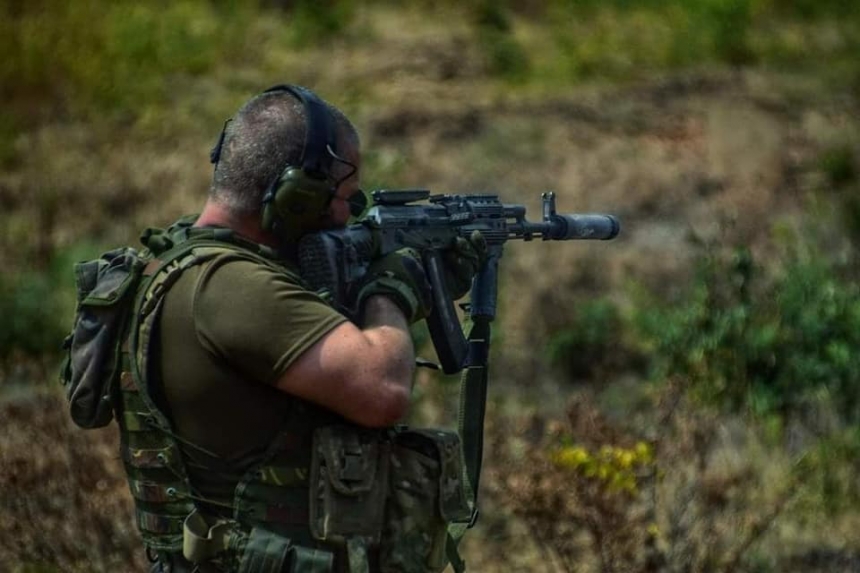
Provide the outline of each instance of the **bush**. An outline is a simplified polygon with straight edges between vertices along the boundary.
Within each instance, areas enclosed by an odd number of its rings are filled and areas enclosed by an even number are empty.
[[[860,188],[856,188],[853,193],[849,194],[844,198],[842,206],[842,217],[849,237],[854,243],[855,247],[860,247]]]
[[[719,59],[727,63],[735,65],[748,64],[753,60],[754,55],[750,46],[749,37],[752,24],[752,2],[748,0],[725,0],[717,2],[712,2],[705,4],[708,8],[706,18],[712,23],[714,50]]]
[[[782,273],[770,280],[757,265],[748,250],[738,247],[727,252],[711,250],[702,260],[693,285],[686,298],[673,305],[644,304],[637,318],[638,327],[652,346],[657,369],[653,374],[659,378],[677,376],[689,378],[701,398],[733,410],[746,409],[759,413],[774,412],[796,417],[809,409],[816,409],[822,394],[836,405],[843,420],[854,423],[860,419],[860,356],[855,351],[860,345],[860,290],[856,284],[840,276],[837,267],[819,254],[805,258],[795,254],[784,262]]]
[[[290,40],[296,47],[326,40],[343,31],[352,20],[355,10],[355,3],[348,0],[331,0],[324,2],[317,0],[294,0],[290,2],[274,2],[283,8],[287,14],[286,18],[290,26]]]
[[[709,571],[723,573],[741,570],[756,560],[756,545],[804,487],[802,474],[793,472],[779,456],[770,456],[756,465],[752,455],[740,463],[727,463],[726,444],[718,428],[724,421],[686,399],[681,386],[666,385],[648,410],[655,415],[645,431],[652,437],[647,440],[602,414],[588,393],[572,397],[565,421],[549,421],[536,417],[499,427],[493,419],[488,434],[490,469],[486,478],[487,490],[523,519],[563,571]]]
[[[0,4],[0,51],[11,56],[0,59],[0,94],[6,100],[19,101],[26,110],[34,109],[31,100],[41,103],[49,102],[54,110],[75,114],[106,113],[116,111],[133,114],[155,101],[162,101],[169,96],[171,87],[170,77],[184,74],[195,75],[207,72],[221,60],[238,54],[249,55],[243,42],[250,9],[239,3],[228,2],[218,3],[188,0],[163,4],[155,3],[106,2],[99,0],[81,0],[67,3],[32,2]]]
[[[479,42],[483,49],[488,60],[489,69],[491,73],[510,80],[523,80],[529,69],[527,53],[514,37],[510,13],[502,3],[491,1],[482,1],[474,9],[474,19]]]
[[[854,154],[854,149],[850,146],[846,145],[834,147],[825,151],[821,156],[819,161],[821,170],[827,179],[828,184],[835,189],[841,188],[857,181],[858,177],[858,169]]]
[[[623,355],[626,354],[619,336],[623,328],[622,320],[618,308],[609,298],[586,299],[575,308],[567,326],[551,336],[546,347],[547,357],[551,365],[559,368],[569,377],[575,380],[590,379],[618,366],[624,361]]]
[[[81,244],[55,253],[45,269],[33,269],[16,274],[0,274],[0,316],[4,316],[4,324],[0,331],[0,362],[14,356],[31,356],[54,355],[58,353],[63,339],[70,329],[75,303],[75,292],[73,266],[74,262],[96,256],[99,248],[86,244]]]
[[[857,37],[860,30],[860,10],[840,0],[818,3],[805,0],[777,3],[760,0],[613,0],[601,2],[592,0],[544,2],[538,10],[528,2],[519,9],[524,21],[535,23],[530,38],[524,38],[521,45],[529,60],[532,76],[555,84],[594,78],[631,80],[655,71],[717,63],[736,66],[754,63],[804,65],[820,71],[842,85],[850,84],[856,76]],[[832,64],[826,70],[817,66],[823,57]]]
[[[860,486],[856,478],[860,463],[860,432],[855,426],[836,431],[817,442],[799,462],[799,471],[803,472],[805,483],[809,486],[807,495],[802,500],[808,513],[823,512],[826,516],[831,518],[838,515],[847,509],[860,507]]]
[[[57,319],[60,313],[54,290],[56,286],[46,274],[35,272],[27,272],[14,277],[0,276],[0,313],[4,318],[4,326],[0,331],[0,361],[14,354],[37,355],[58,350],[64,334],[63,324]]]

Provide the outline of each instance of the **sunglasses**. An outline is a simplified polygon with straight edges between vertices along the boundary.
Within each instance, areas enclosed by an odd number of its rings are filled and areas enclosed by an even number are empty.
[[[348,203],[351,216],[358,219],[367,209],[369,200],[367,195],[361,188],[348,199],[342,199]],[[327,146],[327,151],[335,160],[348,166],[352,169],[344,176],[334,182],[333,189],[337,189],[341,184],[352,176],[358,169],[357,165],[340,156],[333,150],[331,146]]]
[[[365,213],[368,207],[368,198],[366,193],[362,189],[358,189],[350,198],[345,200],[348,204],[351,216],[356,219]]]

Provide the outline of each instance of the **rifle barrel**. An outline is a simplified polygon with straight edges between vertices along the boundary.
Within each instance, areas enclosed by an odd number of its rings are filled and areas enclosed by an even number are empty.
[[[575,240],[579,239],[590,240],[609,240],[615,238],[620,230],[620,225],[615,216],[599,214],[566,214],[564,215],[555,215],[551,221],[551,230],[547,238],[553,240]]]

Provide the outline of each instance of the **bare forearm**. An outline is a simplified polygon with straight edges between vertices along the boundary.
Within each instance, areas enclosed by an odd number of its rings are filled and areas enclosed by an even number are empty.
[[[366,301],[363,329],[351,322],[345,322],[335,327],[313,346],[302,354],[276,382],[277,388],[325,407],[358,424],[371,427],[385,427],[398,423],[408,412],[414,368],[414,350],[407,321],[397,305],[384,296],[370,296]]]
[[[385,296],[371,296],[365,304],[362,329],[370,344],[385,355],[382,366],[385,372],[384,379],[397,382],[407,390],[411,390],[415,360],[414,349],[407,321],[399,307]]]

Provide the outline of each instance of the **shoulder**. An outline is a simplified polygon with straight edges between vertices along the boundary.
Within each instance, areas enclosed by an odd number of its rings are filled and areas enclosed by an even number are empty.
[[[225,290],[235,293],[242,291],[253,291],[284,290],[300,292],[309,292],[309,290],[295,271],[278,263],[245,253],[232,251],[218,253],[202,264],[196,287],[198,295],[212,289]]]
[[[214,258],[201,267],[191,299],[192,319],[197,339],[206,350],[222,358],[251,379],[271,383],[304,352],[335,326],[347,320],[316,293],[306,288],[296,276],[279,266],[222,254]]]

